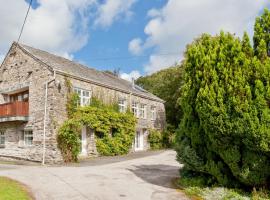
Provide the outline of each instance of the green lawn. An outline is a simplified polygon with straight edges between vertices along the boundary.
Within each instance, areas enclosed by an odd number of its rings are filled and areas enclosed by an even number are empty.
[[[14,180],[4,177],[0,177],[0,200],[33,200],[33,199],[26,186]]]
[[[242,191],[244,190],[236,189],[229,189],[224,187],[218,186],[207,186],[206,187],[201,178],[195,177],[191,178],[191,177],[183,177],[181,178],[174,181],[174,182],[177,187],[193,200],[270,200],[269,191],[268,191],[264,189],[253,189],[253,191],[247,192]]]

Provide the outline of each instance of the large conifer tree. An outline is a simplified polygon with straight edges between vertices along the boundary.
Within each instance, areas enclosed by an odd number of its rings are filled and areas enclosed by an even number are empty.
[[[185,72],[185,83],[182,96],[180,100],[184,115],[180,127],[177,139],[177,150],[178,160],[185,165],[186,169],[209,176],[214,177],[215,180],[224,185],[243,185],[252,186],[268,184],[270,176],[270,62],[267,56],[267,44],[270,40],[269,38],[270,19],[270,12],[266,10],[261,18],[257,18],[255,26],[254,43],[254,54],[247,34],[245,33],[242,40],[231,34],[222,32],[215,37],[205,34],[200,37],[187,47],[184,64]],[[263,30],[261,33],[261,27],[268,31],[268,36]]]

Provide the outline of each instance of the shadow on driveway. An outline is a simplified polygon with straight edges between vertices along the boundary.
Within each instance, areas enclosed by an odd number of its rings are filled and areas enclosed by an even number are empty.
[[[176,189],[176,187],[172,184],[172,180],[175,178],[179,177],[179,171],[180,167],[172,166],[168,165],[164,165],[160,164],[161,165],[141,165],[135,166],[134,165],[135,169],[127,169],[132,172],[136,175],[136,176],[149,183],[167,188]]]

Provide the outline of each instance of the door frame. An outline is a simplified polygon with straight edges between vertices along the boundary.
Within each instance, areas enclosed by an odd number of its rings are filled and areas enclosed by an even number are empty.
[[[87,156],[87,128],[86,126],[82,126],[81,137],[81,151],[80,155],[83,156]]]
[[[140,130],[137,130],[135,134],[134,146],[134,150],[136,151],[140,151],[144,150],[144,132],[141,128]],[[140,135],[139,136],[139,137],[136,136]]]

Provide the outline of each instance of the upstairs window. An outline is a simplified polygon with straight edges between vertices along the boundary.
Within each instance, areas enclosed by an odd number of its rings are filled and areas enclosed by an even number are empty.
[[[155,106],[151,106],[151,120],[156,120],[156,107]]]
[[[91,92],[90,91],[77,88],[74,88],[74,92],[78,94],[79,98],[78,105],[81,106],[86,106],[90,104],[91,94]]]
[[[4,146],[5,144],[5,132],[2,130],[0,130],[0,146]]]
[[[119,107],[119,111],[122,113],[126,112],[127,108],[126,101],[125,99],[119,99],[118,103]]]
[[[33,143],[33,134],[32,130],[25,130],[24,133],[24,144],[27,146],[31,146]]]
[[[29,98],[29,91],[26,91],[22,92],[10,95],[9,98],[9,102],[14,102],[18,101],[22,102],[20,101],[28,102]]]
[[[132,111],[135,117],[139,117],[139,106],[138,108],[139,104],[136,102],[132,102]]]
[[[140,113],[139,117],[143,119],[146,119],[147,117],[146,109],[146,105],[144,104],[140,104]]]

